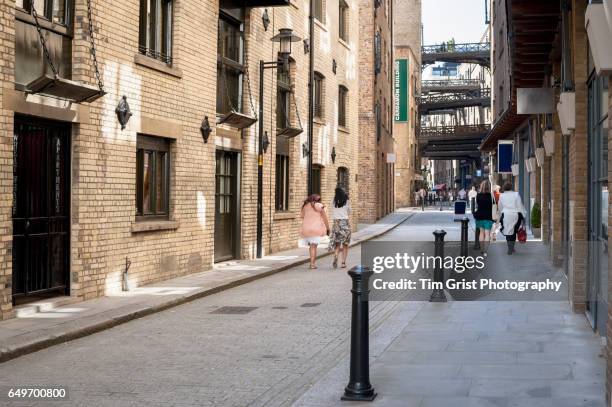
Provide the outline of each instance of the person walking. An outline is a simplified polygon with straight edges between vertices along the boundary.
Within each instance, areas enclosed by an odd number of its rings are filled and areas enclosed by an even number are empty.
[[[470,190],[468,194],[468,198],[469,200],[471,210],[473,213],[476,209],[475,206],[475,202],[478,192],[475,185],[473,185]]]
[[[317,194],[312,194],[305,200],[301,209],[300,216],[302,220],[300,235],[305,243],[309,246],[310,264],[310,269],[316,269],[316,263],[317,249],[322,237],[328,235],[330,230],[328,219],[326,212],[325,207],[321,202],[321,197]]]
[[[494,224],[493,217],[493,197],[491,191],[491,186],[488,180],[481,181],[480,187],[475,199],[477,208],[474,214],[479,242],[479,246],[482,253],[486,253],[487,250],[490,243],[491,230]]]
[[[496,210],[494,214],[494,220],[495,222],[491,231],[491,239],[492,241],[496,241],[497,231],[499,227],[499,214],[497,210],[498,208],[500,193],[500,186],[496,184],[492,185],[492,186],[494,201],[495,206],[494,207]]]
[[[426,192],[424,188],[422,186],[419,191],[420,204],[421,206],[422,211],[424,211],[425,203],[425,198]]]
[[[335,195],[332,202],[331,217],[333,222],[331,231],[329,248],[334,250],[334,259],[332,264],[333,268],[337,268],[339,255],[341,255],[341,268],[346,268],[346,262],[351,236],[350,216],[351,212],[350,200],[347,193],[340,187],[335,188]]]
[[[506,238],[508,249],[508,255],[512,255],[515,251],[515,246],[517,234],[525,219],[525,209],[519,193],[514,191],[512,184],[508,182],[503,187],[503,193],[500,195],[498,205],[500,213],[500,230]]]

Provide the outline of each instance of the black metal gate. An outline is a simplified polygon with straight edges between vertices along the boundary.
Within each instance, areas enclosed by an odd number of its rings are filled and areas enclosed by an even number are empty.
[[[238,153],[229,151],[216,150],[216,183],[215,208],[214,262],[229,260],[235,258],[237,255],[238,235],[238,219],[239,215],[238,206]]]
[[[44,121],[19,116],[15,118],[13,144],[14,149],[13,174],[13,279],[12,290],[14,303],[36,299],[43,295],[56,294],[68,294],[69,265],[69,157],[70,125],[56,122]]]

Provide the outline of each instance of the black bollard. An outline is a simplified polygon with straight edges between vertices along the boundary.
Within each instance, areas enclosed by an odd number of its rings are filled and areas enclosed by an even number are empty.
[[[431,302],[447,302],[443,287],[444,283],[444,276],[443,261],[437,262],[436,260],[436,267],[434,271],[434,281],[435,285],[429,300]],[[444,237],[447,233],[443,230],[437,230],[433,232],[435,239],[435,257],[442,259],[444,258]]]
[[[368,285],[368,281],[373,272],[370,269],[361,265],[354,267],[348,271],[353,283],[352,290],[352,309],[351,332],[350,367],[350,379],[341,400],[362,401],[372,401],[377,395],[370,383],[369,376],[369,332],[368,297],[369,290]]]
[[[468,255],[468,230],[469,218],[465,217],[461,220],[461,256],[465,256],[464,257]]]

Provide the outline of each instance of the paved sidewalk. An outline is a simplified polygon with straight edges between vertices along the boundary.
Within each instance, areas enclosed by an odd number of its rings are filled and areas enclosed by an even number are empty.
[[[585,316],[573,313],[567,301],[567,292],[563,291],[553,296],[542,295],[529,301],[492,301],[493,296],[486,296],[477,301],[455,301],[447,294],[449,303],[432,303],[420,301],[403,302],[383,324],[372,329],[370,335],[370,378],[378,396],[370,406],[406,407],[605,407],[605,351],[600,337],[593,332]],[[489,249],[504,259],[505,267],[498,268],[499,272],[517,279],[543,278],[566,279],[562,271],[545,262],[533,260],[546,258],[544,245],[537,242],[518,246],[516,256],[505,256],[505,242],[498,242]],[[294,407],[348,407],[365,405],[357,402],[341,402],[340,398],[349,378],[349,359],[347,355],[294,403]],[[426,212],[415,215],[407,226],[403,226],[378,240],[395,241],[402,228],[410,229],[410,235],[425,239],[435,227],[450,231],[449,240],[456,240],[458,228],[448,213]],[[372,301],[370,306],[380,306],[380,302]]]
[[[129,292],[120,293],[93,300],[61,305],[61,301],[40,302],[16,309],[18,317],[7,321],[0,322],[0,362],[4,361],[60,343],[88,335],[140,317],[154,313],[289,269],[308,262],[307,250],[303,248],[276,253],[257,260],[237,260],[215,264],[213,270],[177,278],[133,289]],[[379,236],[388,232],[412,216],[412,210],[406,209],[387,216],[375,224],[363,226],[353,234],[352,246]],[[327,250],[321,247],[319,257],[328,255]]]

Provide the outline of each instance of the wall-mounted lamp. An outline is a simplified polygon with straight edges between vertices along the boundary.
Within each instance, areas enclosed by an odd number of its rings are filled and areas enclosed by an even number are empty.
[[[334,59],[333,58],[332,65],[332,70],[335,75],[337,71],[337,61]]]
[[[270,23],[270,19],[268,14],[268,10],[266,9],[265,8],[262,17],[262,21],[264,28],[264,29],[266,32],[268,28]]]
[[[268,146],[270,145],[269,136],[268,138],[268,133],[266,130],[264,133],[264,137],[262,142],[263,144],[263,152],[266,153],[267,153]]]
[[[331,154],[332,163],[336,164],[335,163],[335,160],[337,155],[336,152],[335,145],[332,149]]]
[[[209,122],[208,116],[205,116],[202,122],[200,129],[202,136],[204,140],[204,143],[207,143],[210,135],[212,131],[212,129]]]
[[[130,110],[129,105],[127,101],[127,96],[123,95],[115,110],[118,120],[121,126],[121,130],[124,130],[132,114]]]
[[[303,42],[304,50],[304,54],[308,54],[310,50],[310,44],[308,39],[304,39]]]
[[[303,143],[302,146],[302,153],[304,158],[308,156],[309,155],[309,151],[308,147],[306,143]]]

